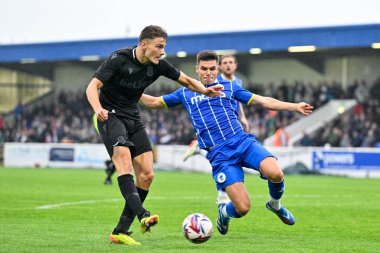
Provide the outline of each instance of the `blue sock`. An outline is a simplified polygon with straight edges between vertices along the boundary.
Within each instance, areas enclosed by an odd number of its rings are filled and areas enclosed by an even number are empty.
[[[226,208],[226,212],[228,216],[234,218],[238,218],[242,217],[236,210],[232,202],[230,202],[224,207]]]
[[[283,181],[279,183],[275,183],[268,180],[268,184],[270,196],[274,199],[278,200],[281,199],[282,196],[284,192],[285,187],[284,183],[284,179]]]

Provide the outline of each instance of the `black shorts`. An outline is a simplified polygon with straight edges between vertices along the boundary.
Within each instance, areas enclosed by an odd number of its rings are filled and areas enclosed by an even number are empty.
[[[98,127],[99,133],[108,152],[111,158],[113,154],[113,146],[125,146],[130,148],[132,159],[137,156],[148,151],[152,151],[152,147],[148,135],[142,122],[138,120],[135,120],[119,117],[109,112],[107,121],[103,122],[98,121]]]

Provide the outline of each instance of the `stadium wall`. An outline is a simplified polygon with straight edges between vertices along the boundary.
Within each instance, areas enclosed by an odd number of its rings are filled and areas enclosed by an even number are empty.
[[[315,82],[325,79],[323,75],[319,73],[305,64],[295,59],[267,59],[269,60],[252,61],[250,65],[249,72],[249,78],[257,83],[280,83],[285,80],[292,82],[296,80],[301,80]]]
[[[354,57],[347,56],[345,57],[331,57],[324,62],[324,69],[323,73],[320,73],[306,64],[296,59],[284,59],[272,59],[254,60],[250,62],[248,74],[248,78],[256,83],[281,83],[283,79],[292,82],[299,80],[315,83],[322,80],[331,81],[337,81],[342,83],[343,87],[347,87],[347,85],[352,83],[356,80],[364,79],[369,83],[374,82],[379,77],[380,69],[380,57]]]
[[[318,71],[302,61],[295,58],[284,58],[258,59],[253,56],[248,58],[249,60],[241,61],[238,56],[239,65],[238,69],[241,71],[238,75],[245,83],[250,82],[262,84],[272,83],[276,86],[284,80],[290,83],[297,81],[302,81],[316,85],[320,81],[337,81],[342,83],[344,88],[358,79],[363,79],[370,83],[374,81],[379,77],[380,69],[380,58],[377,56],[369,57],[371,56],[351,56],[331,57],[325,60],[323,64],[324,65],[322,73]],[[53,79],[54,90],[57,94],[62,90],[72,90],[76,91],[81,88],[83,91],[88,84],[96,68],[81,64],[81,62],[62,62],[55,65]],[[186,58],[173,58],[169,59],[184,72],[193,78],[197,78],[195,71],[195,57],[191,56]],[[161,78],[156,81],[156,84],[165,84],[174,82],[165,78]],[[179,85],[173,85],[175,89]],[[93,65],[98,66],[101,62]]]
[[[54,80],[56,91],[58,92],[62,90],[73,90],[75,91],[80,89],[84,90],[90,82],[91,78],[95,71],[94,69],[74,63],[63,63],[54,69]]]
[[[369,83],[373,83],[379,77],[380,69],[380,58],[375,56],[373,57],[331,57],[324,62],[324,68],[323,73],[319,72],[303,62],[297,59],[291,58],[256,59],[252,58],[249,62],[243,62],[238,59],[239,63],[238,70],[244,64],[248,65],[245,72],[240,72],[237,74],[245,83],[250,82],[264,84],[272,83],[276,86],[281,84],[284,79],[289,83],[296,81],[302,81],[316,85],[321,81],[334,81],[341,82],[343,87],[345,88],[356,80],[364,79]],[[193,78],[197,78],[195,71],[195,59],[183,59],[177,66],[184,72]],[[172,81],[165,78],[161,78],[155,82],[159,84]]]
[[[380,149],[376,148],[344,148],[288,147],[282,148],[268,147],[268,150],[272,152],[278,159],[281,166],[286,172],[297,166],[302,167],[311,172],[317,172],[322,174],[326,174],[356,177],[373,177],[380,178]],[[102,144],[52,144],[30,143],[5,143],[4,148],[4,166],[9,167],[45,167],[52,168],[56,167],[63,168],[85,168],[104,169],[104,161],[110,158]],[[182,162],[182,156],[188,147],[181,145],[160,145],[155,148],[155,168],[159,169],[202,172],[211,173],[211,167],[208,161],[200,155],[192,157],[185,162]]]
[[[355,80],[359,80],[361,79],[365,80],[369,83],[373,83],[379,76],[380,70],[380,57],[369,57],[351,56],[349,57],[335,57],[330,59],[326,61],[325,70],[325,75],[328,79],[341,81],[344,87]]]

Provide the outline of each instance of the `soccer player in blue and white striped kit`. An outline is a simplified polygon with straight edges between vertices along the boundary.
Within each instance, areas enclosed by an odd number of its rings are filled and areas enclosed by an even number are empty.
[[[235,107],[238,102],[248,105],[254,104],[270,110],[285,111],[295,111],[306,116],[312,112],[313,107],[305,102],[295,103],[284,102],[268,97],[260,96],[242,88],[230,81],[218,81],[216,77],[218,73],[218,57],[215,51],[200,51],[197,57],[196,71],[202,83],[207,87],[219,84],[224,86],[221,97],[209,98],[185,88],[181,88],[170,94],[159,97],[155,97],[143,94],[139,102],[144,106],[150,108],[170,108],[180,104],[186,108],[193,126],[197,133],[200,148],[208,151],[207,158],[212,166],[212,174],[218,190],[224,189],[231,200],[228,204],[220,204],[218,210],[217,229],[222,234],[227,234],[230,218],[239,218],[247,214],[250,209],[250,199],[244,184],[244,172],[242,167],[250,168],[260,172],[262,177],[268,180],[270,198],[266,204],[267,208],[278,216],[285,224],[293,225],[295,220],[292,214],[279,203],[284,191],[284,175],[277,162],[275,157],[260,144],[252,134],[245,133],[242,126],[239,122]]]
[[[236,70],[238,65],[237,58],[233,55],[226,54],[221,56],[220,55],[218,68],[220,73],[217,77],[217,81],[221,82],[226,81],[231,81],[238,85],[238,86],[243,87],[243,81],[238,77],[234,74]],[[190,157],[195,155],[200,154],[205,157],[207,156],[207,151],[199,149],[199,144],[197,140],[193,140],[190,144],[188,149],[183,156],[184,163]],[[236,105],[235,109],[238,115],[239,121],[243,127],[244,131],[248,133],[250,129],[249,128],[249,123],[245,115],[242,104],[239,101]],[[227,194],[224,190],[219,190],[217,195],[216,202],[219,205],[223,203],[231,202]]]

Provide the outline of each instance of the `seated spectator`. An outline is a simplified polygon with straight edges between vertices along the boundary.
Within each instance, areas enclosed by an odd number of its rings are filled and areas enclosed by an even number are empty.
[[[309,146],[313,146],[313,142],[309,135],[305,132],[303,132],[303,136],[300,141],[300,143],[299,141],[300,146],[305,146],[305,147]]]
[[[343,91],[340,83],[323,81],[317,85],[300,81],[290,83],[284,80],[279,84],[272,83],[260,84],[247,83],[247,89],[273,97],[280,97],[291,102],[304,100],[318,108],[332,99],[345,98],[356,98],[360,103],[352,111],[348,111],[331,124],[327,124],[311,136],[304,135],[299,145],[308,146],[312,145],[323,146],[327,143],[332,146],[343,147],[351,146],[366,147],[376,146],[380,141],[380,132],[377,128],[380,123],[380,77],[371,87],[363,81],[356,81]],[[91,122],[93,111],[83,98],[85,90],[77,92],[71,91],[61,91],[57,97],[57,101],[50,104],[38,105],[25,107],[20,104],[14,110],[14,122],[5,120],[0,115],[0,141],[7,142],[43,142],[50,143],[71,141],[76,143],[87,142],[100,142],[99,136],[95,132]],[[163,112],[140,108],[142,120],[146,123],[147,131],[153,144],[179,144],[188,145],[194,134],[189,120],[183,108]],[[276,133],[285,138],[278,138],[280,146],[287,145],[289,138],[283,131],[286,126],[299,119],[295,113],[278,113],[255,107],[243,107],[251,126],[251,132],[255,134],[256,138],[261,141]],[[178,87],[166,83],[161,85],[153,85],[148,88],[147,93],[155,96],[170,92]]]

